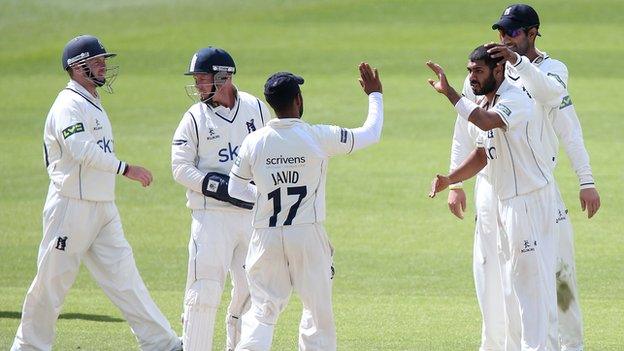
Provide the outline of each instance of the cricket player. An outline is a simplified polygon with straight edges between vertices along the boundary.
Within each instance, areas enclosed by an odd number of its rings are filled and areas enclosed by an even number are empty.
[[[377,70],[362,62],[359,66],[361,85],[369,100],[368,117],[362,127],[350,129],[326,125],[310,125],[303,121],[303,98],[299,86],[305,82],[302,77],[286,72],[278,72],[269,77],[264,88],[265,99],[274,110],[277,118],[270,120],[267,126],[249,135],[244,141],[237,159],[230,173],[229,191],[231,196],[247,201],[256,201],[253,221],[254,229],[246,261],[246,269],[252,301],[251,309],[244,314],[241,340],[235,350],[270,350],[274,328],[279,315],[286,306],[293,288],[299,295],[304,306],[299,327],[299,350],[336,350],[336,335],[332,307],[332,256],[333,250],[323,225],[325,217],[325,184],[329,157],[348,154],[380,141],[383,120],[382,87]]]
[[[252,95],[238,90],[232,83],[232,76],[237,72],[234,60],[224,49],[209,47],[200,50],[192,56],[187,75],[193,75],[196,84],[187,87],[187,92],[198,101],[183,116],[174,136],[172,146],[172,169],[174,179],[187,188],[187,207],[191,209],[192,218],[187,279],[184,302],[183,325],[183,342],[185,351],[212,350],[212,344],[215,319],[228,271],[232,281],[232,298],[226,317],[226,350],[234,350],[240,336],[241,316],[250,307],[249,294],[243,266],[252,230],[252,202],[245,202],[230,197],[227,192],[229,171],[239,152],[242,141],[250,133],[263,126],[270,117],[270,112],[264,103]]]
[[[493,28],[498,30],[501,45],[492,45],[489,52],[495,57],[502,57],[506,63],[506,73],[509,80],[529,93],[537,103],[538,112],[545,115],[542,137],[552,172],[557,164],[559,139],[563,142],[564,148],[579,179],[580,189],[579,196],[582,210],[587,209],[589,219],[597,212],[600,206],[600,198],[595,187],[588,155],[584,145],[580,124],[567,89],[568,72],[565,65],[535,48],[535,41],[539,34],[539,18],[534,9],[527,5],[517,4],[507,8]],[[559,337],[562,350],[583,350],[582,323],[576,280],[572,229],[563,200],[559,193],[556,225],[558,232],[558,254],[556,271],[558,302]],[[483,349],[498,350],[505,337],[496,320],[501,315],[497,312],[500,301],[496,285],[490,283],[498,279],[490,267],[496,265],[496,260],[480,257],[479,252],[492,252],[496,248],[491,241],[481,240],[480,251],[476,244],[489,225],[480,225],[481,217],[480,205],[489,207],[487,203],[479,202],[479,198],[488,196],[478,180],[479,191],[475,192],[477,212],[477,229],[475,233],[475,251],[474,264],[477,293],[484,318],[482,344]],[[459,117],[454,134],[451,168],[461,163],[470,151],[470,138],[467,138],[466,129],[461,127]],[[457,186],[449,194],[449,207],[456,213],[466,200],[462,190]],[[489,295],[483,294],[487,290]]]
[[[513,314],[516,309],[522,311],[516,332],[520,335],[521,350],[554,350],[548,337],[551,326],[549,322],[550,312],[556,305],[554,266],[555,238],[555,213],[556,191],[553,185],[552,175],[544,158],[540,140],[541,124],[540,115],[534,113],[534,103],[525,92],[509,83],[505,78],[504,66],[498,64],[499,59],[491,58],[486,47],[480,46],[472,52],[468,66],[470,84],[474,94],[483,96],[478,104],[460,96],[449,84],[441,67],[431,62],[426,63],[438,76],[439,81],[429,80],[430,84],[440,93],[446,95],[461,117],[480,129],[477,139],[477,146],[463,163],[447,176],[438,175],[432,185],[431,197],[450,185],[472,177],[488,164],[487,175],[498,199],[497,210],[499,256],[502,262],[502,273],[501,278],[504,289],[504,312]]]
[[[119,214],[114,201],[116,175],[122,175],[147,187],[152,181],[152,175],[147,169],[121,161],[115,156],[114,139],[110,122],[96,88],[105,87],[109,91],[116,74],[116,67],[111,67],[107,60],[116,55],[107,51],[97,38],[89,35],[81,35],[69,41],[63,50],[62,65],[70,77],[69,83],[59,94],[46,119],[44,133],[44,156],[50,182],[43,213],[43,238],[39,247],[36,276],[29,289],[24,302],[21,321],[11,350],[51,350],[54,342],[55,324],[66,296],[78,273],[82,261],[103,291],[121,311],[128,322],[142,350],[181,350],[180,342],[167,321],[151,298],[138,272],[130,245],[125,239]]]

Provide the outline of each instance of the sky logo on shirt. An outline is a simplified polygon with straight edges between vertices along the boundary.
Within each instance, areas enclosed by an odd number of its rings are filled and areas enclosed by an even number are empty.
[[[83,123],[79,122],[66,128],[62,131],[63,138],[66,139],[70,136],[77,133],[85,131]]]
[[[106,153],[113,153],[113,144],[114,144],[113,140],[104,138],[103,136],[103,138],[97,141],[97,145]]]
[[[235,160],[238,155],[238,150],[240,146],[233,146],[229,141],[228,144],[227,148],[224,148],[220,149],[218,153],[219,157],[219,162],[223,162],[222,163]]]

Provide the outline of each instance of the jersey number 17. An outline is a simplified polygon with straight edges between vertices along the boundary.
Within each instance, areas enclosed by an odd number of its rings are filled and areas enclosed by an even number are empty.
[[[293,220],[296,215],[298,209],[303,199],[307,194],[307,187],[305,186],[286,187],[287,191],[287,195],[298,195],[298,199],[290,208],[286,219],[283,224],[284,226],[291,225]],[[281,188],[277,188],[269,193],[268,194],[268,200],[273,200],[273,214],[269,220],[269,227],[275,227],[277,224],[277,218],[282,209],[281,206]]]

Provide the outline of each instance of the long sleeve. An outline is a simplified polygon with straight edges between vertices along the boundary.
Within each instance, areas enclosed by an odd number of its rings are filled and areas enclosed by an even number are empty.
[[[569,97],[567,96],[561,104],[561,108],[556,111],[552,122],[553,128],[559,139],[562,143],[565,151],[570,161],[572,167],[577,175],[581,189],[595,187],[594,180],[590,164],[589,156],[584,144],[581,126],[574,107]]]
[[[519,56],[519,61],[513,67],[521,78],[523,85],[531,96],[534,99],[541,104],[550,107],[554,107],[559,106],[562,97],[567,95],[567,88],[568,74],[567,67],[562,63],[549,58],[548,60],[553,60],[553,63],[549,64],[550,69],[543,71],[538,67],[530,62],[526,56]]]
[[[230,196],[247,202],[256,202],[257,192],[256,186],[252,184],[247,180],[238,177],[234,174],[230,172],[230,180],[228,184],[228,192]]]
[[[186,113],[182,119],[174,135],[171,152],[171,163],[173,178],[179,183],[196,192],[202,193],[202,182],[205,174],[196,167],[198,154],[198,139],[196,122],[191,114]]]
[[[369,94],[369,105],[367,118],[362,126],[351,130],[354,139],[353,142],[353,151],[358,150],[379,142],[381,135],[383,124],[383,94],[376,92]]]
[[[118,159],[112,152],[106,152],[97,143],[92,133],[87,132],[88,125],[85,118],[84,113],[78,106],[72,104],[54,112],[54,132],[56,135],[56,140],[60,141],[73,159],[84,166],[115,174],[121,174],[125,170],[126,164]]]
[[[250,145],[251,136],[247,136],[243,141],[236,160],[235,161],[229,174],[230,180],[228,184],[228,192],[230,196],[248,202],[256,202],[257,192],[256,185],[249,183],[253,176],[251,163],[252,155],[252,151]]]

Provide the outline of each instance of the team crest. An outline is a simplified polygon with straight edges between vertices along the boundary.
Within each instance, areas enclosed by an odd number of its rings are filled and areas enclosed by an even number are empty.
[[[249,133],[256,131],[256,128],[254,123],[254,119],[249,120],[251,121],[246,122],[246,126],[248,130],[248,134]]]
[[[57,239],[55,246],[55,249],[57,249],[61,251],[65,251],[68,237],[66,236],[62,236],[64,237],[59,236]]]

